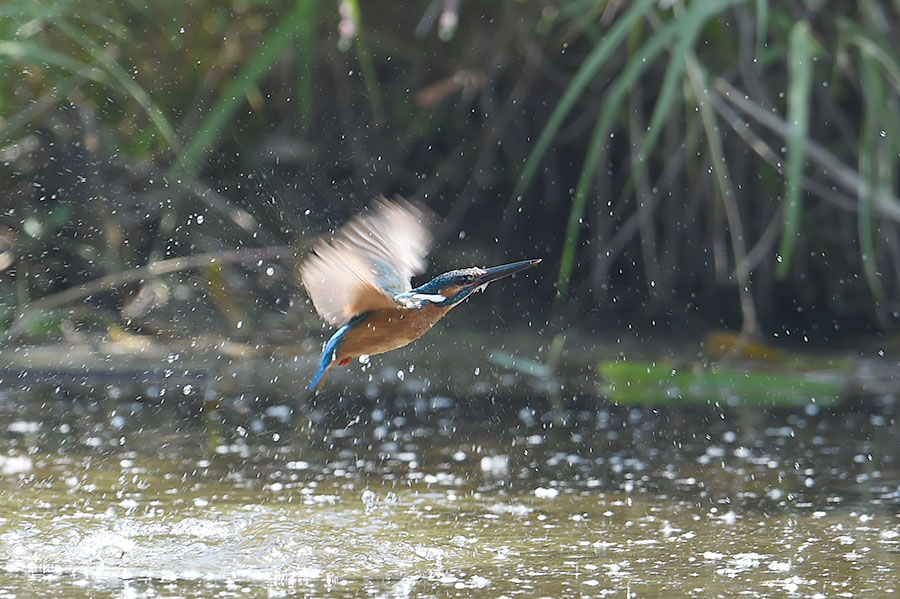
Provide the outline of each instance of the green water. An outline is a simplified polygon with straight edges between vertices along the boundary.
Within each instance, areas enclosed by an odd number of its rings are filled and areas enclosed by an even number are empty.
[[[458,403],[446,398],[357,400],[349,406],[311,409],[286,403],[260,406],[239,397],[215,403],[55,397],[36,403],[33,393],[26,398],[11,392],[0,401],[0,597],[244,596],[381,597],[714,597],[891,597],[900,592],[900,436],[892,402],[826,413],[810,410],[768,412],[620,408],[587,404],[556,415],[530,411],[526,402]]]

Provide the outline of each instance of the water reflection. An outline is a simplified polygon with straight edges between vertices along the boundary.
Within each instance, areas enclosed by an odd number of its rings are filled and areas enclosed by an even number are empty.
[[[825,596],[887,593],[900,587],[900,480],[894,403],[881,403],[878,411],[778,412],[707,409],[587,408],[555,414],[488,403],[463,405],[445,397],[346,402],[344,408],[279,404],[251,407],[239,397],[213,402],[108,399],[98,402],[76,397],[51,397],[42,403],[8,396],[0,404],[0,496],[0,587],[12,594],[40,591],[44,596],[176,594],[226,597],[248,593],[323,596],[539,596],[709,596],[742,587],[751,596]]]

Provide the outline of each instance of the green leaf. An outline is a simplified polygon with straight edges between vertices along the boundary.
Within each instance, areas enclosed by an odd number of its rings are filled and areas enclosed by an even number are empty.
[[[590,83],[601,66],[615,53],[635,22],[654,4],[656,0],[640,0],[632,5],[615,23],[608,32],[587,57],[572,79],[548,120],[528,158],[513,191],[510,206],[524,192],[534,176],[550,144],[578,99]]]
[[[313,85],[313,79],[315,56],[315,34],[319,4],[319,0],[307,0],[301,3],[303,13],[296,36],[298,57],[297,90],[297,98],[301,131],[307,131],[312,117]]]
[[[789,36],[788,63],[787,119],[788,124],[786,170],[784,201],[784,224],[780,250],[781,261],[776,268],[776,276],[782,279],[787,276],[799,232],[802,211],[801,200],[801,191],[810,109],[810,100],[813,73],[812,54],[812,41],[809,23],[800,20],[794,25]]]
[[[699,3],[694,10],[689,10],[668,26],[675,29],[675,38],[678,40],[671,53],[662,84],[658,93],[641,152],[643,156],[649,156],[654,148],[663,124],[677,104],[676,101],[678,88],[684,72],[687,54],[693,47],[705,24],[714,16],[734,2],[710,2],[708,3]]]
[[[889,176],[889,167],[885,168],[890,162],[890,158],[885,155],[890,143],[884,143],[879,133],[887,124],[890,119],[884,85],[875,59],[864,50],[861,57],[860,71],[863,87],[866,91],[864,104],[859,153],[859,171],[866,184],[860,186],[858,220],[859,240],[862,266],[879,315],[885,310],[885,292],[878,274],[877,261],[876,234],[877,224],[874,207],[877,194],[884,194],[886,189],[890,189]]]
[[[766,35],[768,23],[768,16],[769,8],[767,0],[756,0],[756,54],[758,60],[766,44]]]
[[[612,401],[629,404],[713,404],[753,406],[801,407],[812,402],[823,406],[836,405],[840,400],[841,388],[835,375],[830,373],[779,373],[732,369],[716,370],[705,368],[694,370],[677,369],[646,362],[624,362],[606,361],[598,364],[598,371],[604,381],[600,390]]]
[[[135,81],[131,74],[109,56],[98,44],[82,31],[62,18],[53,25],[82,47],[100,65],[111,75],[112,79],[144,109],[153,124],[171,148],[180,148],[180,142],[166,116],[151,98],[148,92]]]
[[[384,111],[381,99],[381,94],[370,51],[363,31],[361,13],[358,0],[347,0],[352,7],[352,17],[356,26],[355,45],[356,53],[364,83],[366,87],[374,121],[379,124],[384,118]]]
[[[274,63],[290,45],[295,34],[302,29],[303,20],[307,14],[309,0],[297,0],[295,7],[287,17],[261,41],[257,50],[222,91],[216,101],[195,132],[180,152],[177,159],[168,172],[170,179],[177,180],[184,176],[191,177],[200,169],[202,159],[231,121],[233,114],[246,100],[248,91],[254,88],[268,73]],[[178,211],[181,200],[180,195],[173,195],[161,219],[157,240],[151,253],[151,261],[159,258],[163,253],[163,245],[173,231],[178,218]]]
[[[73,73],[88,69],[90,65],[65,55],[53,51],[31,42],[15,41],[2,41],[0,45],[0,56],[32,63],[42,66],[56,66]],[[96,80],[101,79],[97,76]]]
[[[694,3],[677,19],[669,23],[648,39],[627,64],[626,68],[611,87],[604,101],[600,116],[596,123],[582,168],[570,211],[557,280],[557,301],[564,297],[567,292],[574,265],[581,224],[597,165],[597,161],[608,139],[613,118],[621,106],[626,93],[637,80],[650,66],[653,60],[675,39],[680,36],[693,40],[702,26],[711,18],[729,6],[743,0],[719,0],[708,2]],[[663,113],[671,108],[672,100],[663,98],[664,103],[656,115],[657,127]],[[680,74],[684,62],[684,53],[674,59],[682,63],[671,72]],[[677,80],[674,76],[668,76],[673,82]]]
[[[187,173],[192,174],[199,170],[200,162],[207,151],[215,144],[221,133],[229,124],[233,115],[238,108],[245,103],[248,91],[256,86],[269,72],[272,65],[289,46],[293,37],[302,27],[303,20],[307,13],[309,0],[297,0],[296,6],[286,18],[261,41],[257,50],[241,69],[224,88],[190,140],[186,144],[169,174]]]

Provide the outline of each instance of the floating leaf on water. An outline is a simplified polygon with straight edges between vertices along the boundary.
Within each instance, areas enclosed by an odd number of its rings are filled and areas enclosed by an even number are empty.
[[[533,360],[516,356],[501,350],[495,350],[489,355],[489,360],[495,364],[514,371],[535,376],[541,378],[548,378],[552,373],[551,369],[547,366]]]
[[[784,362],[787,358],[783,352],[762,343],[750,339],[732,331],[720,330],[711,330],[704,336],[703,345],[704,353],[709,357],[715,359],[723,358],[757,360],[777,362]]]
[[[612,401],[636,404],[683,403],[712,403],[719,402],[729,405],[800,407],[813,402],[820,405],[835,405],[840,399],[841,387],[832,375],[820,373],[779,373],[744,370],[714,370],[710,369],[686,370],[644,362],[625,362],[605,361],[598,364],[598,372],[604,378],[600,391]]]

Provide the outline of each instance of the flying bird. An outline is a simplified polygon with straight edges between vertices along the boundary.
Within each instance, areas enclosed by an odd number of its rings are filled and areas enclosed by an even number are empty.
[[[326,343],[317,369],[308,388],[317,391],[334,365],[344,366],[358,356],[379,354],[405,346],[423,335],[450,310],[476,291],[483,291],[490,282],[519,272],[540,263],[541,259],[526,260],[489,268],[471,267],[447,272],[416,288],[411,287],[411,276],[423,272],[426,266],[425,258],[431,246],[430,217],[421,207],[404,200],[390,201],[380,197],[367,211],[354,217],[335,233],[331,241],[320,240],[301,267],[301,279],[318,314],[331,325],[339,327]]]

